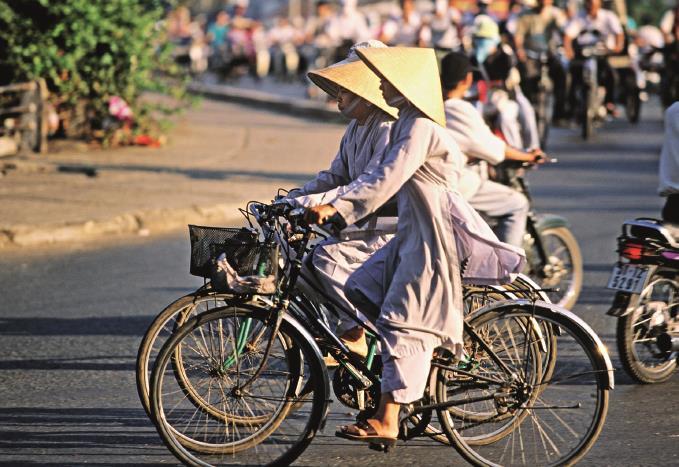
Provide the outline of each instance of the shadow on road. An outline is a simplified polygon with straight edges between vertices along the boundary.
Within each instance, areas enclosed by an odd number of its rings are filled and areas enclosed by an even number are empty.
[[[155,315],[144,315],[142,316],[129,316],[99,317],[93,316],[78,318],[0,318],[0,335],[29,336],[33,335],[44,336],[88,336],[95,335],[126,336],[142,336]]]

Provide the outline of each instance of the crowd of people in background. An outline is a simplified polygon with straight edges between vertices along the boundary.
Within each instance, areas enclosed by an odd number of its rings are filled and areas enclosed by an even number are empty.
[[[317,0],[315,10],[308,18],[281,16],[262,21],[248,16],[248,0],[238,0],[227,9],[191,17],[188,7],[180,7],[170,12],[167,19],[168,38],[177,45],[176,54],[196,75],[210,70],[222,79],[246,73],[258,80],[267,76],[286,81],[304,80],[307,70],[321,68],[344,58],[352,44],[375,38],[390,46],[410,46],[435,48],[440,57],[451,51],[461,51],[473,58],[476,64],[485,65],[486,79],[520,82],[520,77],[527,73],[530,52],[548,52],[550,76],[555,85],[554,120],[558,121],[568,115],[567,85],[570,81],[569,64],[575,56],[573,41],[589,29],[598,30],[610,54],[626,56],[645,99],[647,84],[658,85],[660,73],[653,73],[664,61],[660,51],[668,44],[676,43],[679,36],[678,5],[667,11],[656,26],[650,17],[643,17],[638,24],[619,7],[621,2],[596,0],[510,0],[502,17],[490,8],[490,0],[467,1],[465,10],[458,9],[456,0],[435,0],[428,2],[409,0],[396,1],[387,9],[359,9],[356,0]],[[611,114],[615,114],[616,75],[605,63],[599,76],[607,91],[606,104]]]

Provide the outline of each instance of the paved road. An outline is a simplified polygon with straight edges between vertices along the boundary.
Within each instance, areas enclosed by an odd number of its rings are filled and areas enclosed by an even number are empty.
[[[128,238],[121,244],[64,247],[62,251],[37,250],[14,252],[0,257],[0,453],[1,465],[59,465],[176,464],[174,458],[165,450],[137,400],[134,382],[134,362],[137,346],[148,324],[163,306],[201,283],[188,274],[188,242],[184,233],[166,237]],[[661,203],[655,196],[657,159],[662,136],[658,109],[654,109],[637,128],[620,121],[608,124],[591,143],[582,144],[575,131],[554,130],[551,151],[561,162],[529,175],[539,211],[566,215],[584,251],[586,282],[576,312],[592,325],[612,351],[614,366],[620,366],[614,348],[614,321],[604,314],[613,294],[603,289],[614,257],[615,240],[622,220],[639,215],[656,215]],[[636,386],[619,370],[606,426],[600,440],[582,464],[587,465],[679,465],[679,414],[674,413],[679,399],[679,375],[663,386]],[[411,443],[385,455],[341,443],[332,436],[341,410],[332,415],[327,428],[300,459],[299,465],[388,465],[463,464],[453,450],[424,442]]]

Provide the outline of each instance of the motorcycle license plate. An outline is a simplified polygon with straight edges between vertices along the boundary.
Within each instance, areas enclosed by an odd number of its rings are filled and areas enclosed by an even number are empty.
[[[647,268],[641,266],[629,264],[615,265],[606,288],[639,294],[641,292],[648,272]]]

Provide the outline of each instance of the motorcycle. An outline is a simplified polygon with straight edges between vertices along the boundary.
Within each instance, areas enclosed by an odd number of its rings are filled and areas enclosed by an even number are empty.
[[[553,90],[554,86],[549,74],[549,56],[548,52],[535,52],[530,50],[526,50],[527,60],[525,68],[525,83],[526,96],[534,106],[536,119],[540,141],[540,146],[543,150],[546,148],[550,122],[551,122],[554,102]]]
[[[506,160],[492,168],[491,178],[522,193],[528,200],[531,206],[527,220],[523,246],[527,256],[527,265],[523,272],[529,276],[543,288],[552,302],[568,309],[574,306],[581,292],[583,277],[583,264],[582,255],[577,240],[569,228],[566,218],[551,214],[537,215],[532,207],[533,203],[525,176],[525,169],[530,165],[517,161]],[[489,219],[489,224],[493,225],[493,220]],[[550,162],[556,162],[555,158]]]
[[[575,101],[574,115],[581,125],[581,135],[584,140],[588,140],[593,134],[595,124],[602,121],[606,116],[606,109],[604,104],[605,94],[605,89],[598,84],[599,61],[607,56],[608,52],[600,37],[599,31],[585,31],[575,42],[576,58],[572,64],[581,69],[581,78],[579,83],[574,82],[573,94]]]
[[[669,379],[677,366],[679,354],[679,228],[651,218],[639,218],[623,223],[622,234],[617,240],[619,259],[613,268],[607,287],[617,291],[613,303],[607,314],[618,319],[616,336],[618,349],[623,367],[634,380],[641,383],[660,383]]]
[[[580,121],[582,138],[587,141],[593,134],[595,126],[604,120],[608,113],[605,104],[606,90],[599,82],[599,69],[604,59],[610,68],[610,72],[615,74],[619,83],[618,91],[614,97],[614,101],[623,105],[629,123],[638,123],[641,111],[641,90],[637,84],[636,76],[632,67],[631,58],[627,55],[612,55],[603,42],[599,31],[585,31],[575,42],[576,57],[573,64],[581,69],[581,80],[575,87],[573,95],[576,100],[574,114]]]

